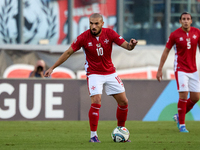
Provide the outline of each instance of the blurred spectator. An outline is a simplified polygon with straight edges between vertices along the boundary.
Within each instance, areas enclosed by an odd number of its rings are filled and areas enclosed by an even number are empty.
[[[161,29],[163,26],[163,22],[164,22],[163,18],[164,14],[161,12],[160,12],[156,14],[158,15],[158,16],[154,18],[154,27],[157,29]]]
[[[44,60],[38,60],[33,71],[31,72],[29,76],[30,78],[33,77],[37,77],[44,78],[45,67],[45,63]]]

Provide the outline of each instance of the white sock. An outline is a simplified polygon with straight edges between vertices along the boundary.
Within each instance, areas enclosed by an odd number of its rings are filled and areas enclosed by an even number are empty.
[[[180,128],[183,126],[185,126],[185,124],[180,124],[179,127]]]
[[[90,135],[91,138],[95,136],[99,137],[97,135],[97,131],[91,131],[91,137]]]

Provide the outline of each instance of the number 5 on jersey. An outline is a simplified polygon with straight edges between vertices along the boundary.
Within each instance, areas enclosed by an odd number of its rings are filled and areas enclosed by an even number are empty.
[[[100,47],[96,49],[97,51],[97,55],[99,56],[103,56],[103,49],[104,48]]]
[[[191,43],[190,39],[186,39],[187,43],[187,49],[190,49],[191,47]]]

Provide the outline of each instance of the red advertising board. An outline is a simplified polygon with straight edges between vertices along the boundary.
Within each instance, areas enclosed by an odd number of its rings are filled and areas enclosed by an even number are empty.
[[[89,21],[88,19],[91,14],[95,13],[99,13],[103,15],[105,24],[105,27],[114,28],[114,26],[116,23],[116,0],[93,0],[89,1],[85,0],[75,0],[73,12],[73,27],[75,28],[73,31],[73,35],[74,39],[81,33],[89,28]],[[60,34],[59,35],[58,44],[61,44],[64,39],[65,39],[67,35],[68,15],[68,2],[66,1],[58,1],[59,9],[60,31],[59,29]]]

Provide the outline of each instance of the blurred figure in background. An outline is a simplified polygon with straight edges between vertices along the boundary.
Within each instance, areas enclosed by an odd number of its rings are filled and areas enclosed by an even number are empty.
[[[33,77],[37,77],[44,78],[45,67],[45,63],[44,60],[38,60],[33,71],[31,72],[29,76],[30,78]]]

